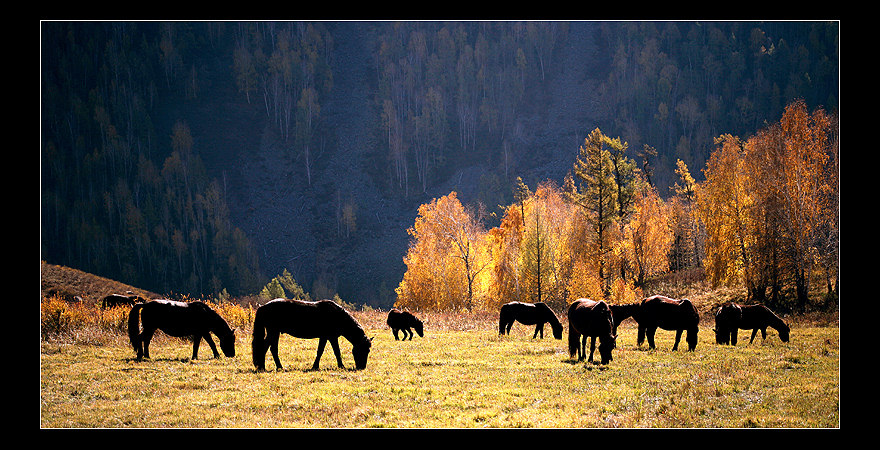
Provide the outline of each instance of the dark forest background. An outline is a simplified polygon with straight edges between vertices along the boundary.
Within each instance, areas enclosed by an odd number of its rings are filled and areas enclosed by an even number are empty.
[[[582,140],[593,128],[628,142],[630,151],[662,194],[670,194],[677,159],[684,161],[698,180],[719,134],[747,135],[780,118],[784,107],[795,98],[836,113],[839,93],[839,22],[540,22],[41,22],[41,260],[80,269],[156,292],[206,296],[255,294],[274,276],[286,270],[317,299],[339,294],[346,302],[388,307],[405,269],[402,260],[419,205],[455,189],[463,202],[484,205],[490,223],[497,206],[512,203],[517,176],[531,186],[547,179],[561,181],[572,166]]]

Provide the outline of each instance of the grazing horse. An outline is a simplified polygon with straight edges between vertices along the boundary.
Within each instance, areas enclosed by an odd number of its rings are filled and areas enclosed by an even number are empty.
[[[526,325],[536,325],[533,339],[539,335],[543,340],[543,329],[545,323],[550,323],[553,334],[556,339],[562,339],[563,327],[558,319],[551,309],[545,303],[541,302],[532,304],[513,301],[503,305],[500,310],[499,327],[499,335],[509,334],[512,325],[516,321]]]
[[[297,300],[275,299],[259,307],[256,312],[254,322],[252,348],[254,365],[258,371],[265,371],[265,355],[267,350],[271,349],[277,371],[283,369],[278,356],[278,343],[281,332],[302,339],[319,339],[317,354],[311,370],[318,370],[320,361],[325,345],[329,341],[334,352],[339,368],[344,368],[341,357],[338,342],[339,335],[345,337],[353,346],[352,352],[356,368],[360,370],[365,369],[372,339],[367,337],[363,329],[351,315],[337,304],[329,300],[323,300],[314,302]]]
[[[672,350],[676,352],[683,332],[687,331],[687,340],[689,351],[694,351],[698,341],[697,337],[698,333],[699,315],[693,304],[687,299],[677,300],[658,295],[642,300],[637,313],[637,320],[639,324],[637,344],[641,345],[646,335],[650,349],[655,349],[654,336],[657,328],[676,331],[675,343]]]
[[[638,314],[640,303],[635,303],[618,305],[609,305],[612,313],[613,321],[613,334],[617,335],[617,328],[624,320],[631,317],[637,322],[639,321]]]
[[[109,294],[102,299],[102,309],[105,309],[120,306],[133,306],[137,303],[145,303],[147,300],[129,291],[125,295],[119,294]]]
[[[177,337],[192,337],[193,341],[192,359],[197,359],[198,350],[202,338],[206,339],[216,359],[220,356],[210,333],[212,332],[218,337],[221,349],[227,357],[235,357],[234,341],[235,343],[234,331],[220,315],[206,304],[200,301],[188,302],[181,302],[161,299],[136,304],[129,313],[128,322],[128,332],[130,340],[139,360],[144,357],[149,358],[149,344],[154,332],[158,329],[170,336]],[[139,320],[143,330],[139,333]]]
[[[403,336],[403,340],[407,340],[407,335],[411,341],[414,334],[411,329],[413,327],[420,337],[423,337],[423,322],[409,312],[392,309],[389,313],[387,319],[387,324],[392,330],[395,340],[399,340],[398,335],[398,331],[402,331]]]
[[[595,340],[597,336],[600,340],[599,349],[602,364],[607,364],[613,360],[612,351],[616,346],[616,335],[612,334],[613,322],[611,308],[603,301],[595,301],[588,299],[578,299],[571,304],[568,309],[569,335],[568,345],[571,358],[577,353],[578,361],[584,360],[587,337],[591,337],[591,350],[587,361],[592,362],[595,349]]]
[[[752,333],[749,345],[753,342],[759,329],[762,334],[762,339],[766,340],[766,328],[769,326],[777,330],[781,341],[788,342],[790,337],[790,328],[774,313],[764,305],[753,305],[743,306],[733,303],[723,306],[716,312],[715,319],[716,325],[714,330],[716,335],[716,344],[729,344],[735,346],[737,342],[738,329],[747,330],[751,329]]]

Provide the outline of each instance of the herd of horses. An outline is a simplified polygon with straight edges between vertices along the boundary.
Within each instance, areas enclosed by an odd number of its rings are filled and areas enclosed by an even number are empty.
[[[568,348],[570,358],[592,363],[597,341],[601,365],[613,361],[612,352],[616,347],[617,329],[623,320],[631,317],[638,325],[637,345],[641,346],[646,337],[650,350],[655,348],[654,336],[658,328],[676,333],[673,351],[677,351],[683,332],[690,352],[697,347],[699,315],[694,305],[687,299],[678,300],[656,295],[632,304],[612,305],[600,300],[579,299],[571,303],[567,312],[569,328]],[[275,299],[259,307],[255,313],[252,337],[252,358],[256,371],[265,371],[265,354],[271,349],[276,371],[283,369],[278,353],[279,338],[282,333],[304,339],[320,339],[312,370],[318,370],[321,357],[328,341],[333,349],[338,367],[344,369],[338,341],[341,336],[350,342],[356,369],[360,370],[366,367],[372,341],[352,315],[342,307],[330,300],[310,301]],[[182,302],[162,299],[140,302],[130,294],[109,300],[105,297],[103,306],[126,297],[132,306],[128,319],[128,334],[138,360],[149,357],[149,343],[156,329],[175,337],[193,337],[192,359],[197,359],[200,342],[205,339],[217,359],[220,355],[210,333],[219,339],[220,348],[227,357],[235,357],[235,332],[219,314],[202,301]],[[715,315],[716,344],[736,346],[738,329],[753,330],[750,344],[759,330],[765,340],[767,327],[775,327],[782,342],[788,342],[790,330],[783,320],[763,305],[744,306],[731,303],[719,308]],[[542,337],[544,325],[549,324],[555,339],[562,339],[563,326],[553,311],[544,303],[511,302],[501,306],[499,314],[499,335],[508,335],[514,322],[535,326],[533,338]],[[404,340],[412,340],[414,330],[423,338],[423,322],[408,312],[393,309],[388,314],[387,323],[397,341],[399,331]],[[589,337],[590,353],[586,356],[586,344]]]

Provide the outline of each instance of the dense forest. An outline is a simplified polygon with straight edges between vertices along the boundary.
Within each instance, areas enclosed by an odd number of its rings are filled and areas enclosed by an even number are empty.
[[[521,204],[520,217],[529,217],[521,191],[530,184],[539,198],[577,205],[572,167],[592,130],[602,130],[596,138],[619,143],[622,158],[650,189],[635,189],[632,202],[658,208],[680,197],[682,173],[709,184],[720,163],[711,159],[719,137],[751,136],[779,122],[793,101],[809,111],[837,112],[839,87],[839,24],[834,22],[523,22],[242,22],[44,22],[41,26],[41,259],[82,269],[158,292],[183,292],[195,295],[250,295],[287,268],[316,298],[340,294],[347,300],[387,307],[399,297],[410,240],[405,230],[425,214],[418,205],[438,205],[454,185],[464,206],[488,229],[506,222],[513,204]],[[672,244],[660,260],[609,263],[633,289],[640,276],[695,266],[720,267],[700,246],[694,254]],[[769,269],[749,278],[755,296],[761,284],[783,288]],[[362,265],[388,267],[377,276],[356,275]],[[542,213],[536,231],[562,218]],[[614,286],[604,269],[598,285],[608,293]],[[479,277],[464,276],[472,295]],[[350,254],[375,257],[354,262]],[[641,264],[655,269],[626,272]],[[709,273],[720,281],[723,270]]]

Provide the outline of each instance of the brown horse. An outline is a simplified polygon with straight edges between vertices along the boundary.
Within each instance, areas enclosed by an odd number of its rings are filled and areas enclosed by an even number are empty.
[[[553,334],[556,339],[562,339],[563,327],[559,320],[550,308],[545,303],[541,302],[533,304],[514,301],[505,304],[501,307],[499,317],[499,335],[509,334],[512,325],[516,321],[526,325],[536,325],[533,339],[540,334],[540,338],[543,339],[543,331],[545,323],[550,323]]]
[[[790,337],[790,328],[774,313],[764,305],[751,305],[745,306],[732,303],[720,307],[715,316],[715,325],[716,343],[723,345],[728,344],[735,346],[737,342],[738,329],[752,330],[751,338],[749,344],[753,342],[759,330],[761,331],[762,339],[766,341],[766,330],[767,326],[777,329],[781,342],[788,342]]]
[[[277,371],[283,369],[278,356],[278,346],[280,334],[284,333],[298,338],[309,339],[319,338],[317,354],[311,370],[318,370],[320,360],[327,342],[331,344],[339,368],[344,368],[341,357],[338,342],[340,336],[345,337],[353,346],[352,352],[356,368],[360,370],[365,368],[372,341],[367,337],[363,329],[351,315],[340,306],[328,299],[314,302],[297,300],[275,299],[259,307],[256,312],[254,322],[252,348],[254,365],[258,371],[265,371],[265,353],[271,349]]]
[[[392,309],[388,314],[386,323],[392,330],[395,340],[399,340],[397,332],[402,331],[403,336],[403,340],[407,340],[407,336],[412,341],[413,334],[412,329],[413,327],[420,337],[424,337],[423,332],[423,322],[409,312]]]
[[[640,306],[640,302],[635,303],[618,305],[609,305],[612,313],[613,321],[613,334],[617,335],[617,328],[624,320],[631,317],[638,323],[638,311]]]
[[[222,351],[228,357],[235,357],[234,341],[235,343],[234,331],[221,316],[202,301],[182,302],[167,300],[153,300],[148,302],[136,304],[129,313],[128,324],[128,332],[131,343],[135,350],[138,361],[144,357],[150,358],[149,351],[150,340],[157,329],[173,337],[192,337],[193,341],[192,359],[196,360],[201,339],[205,339],[209,345],[215,358],[220,357],[210,333],[212,332],[218,337]],[[139,321],[143,328],[141,333],[139,329]]]
[[[591,337],[591,350],[589,355],[588,362],[593,362],[596,337],[600,339],[599,350],[602,364],[607,364],[613,360],[612,351],[616,346],[616,335],[612,334],[613,322],[611,308],[603,301],[595,301],[583,298],[575,301],[568,308],[569,334],[568,346],[571,358],[576,354],[578,362],[584,360],[587,337]]]
[[[687,339],[689,351],[694,351],[698,342],[697,337],[698,333],[699,315],[693,304],[687,299],[678,300],[658,295],[643,299],[636,314],[639,325],[637,343],[640,346],[647,335],[650,350],[655,348],[654,337],[657,328],[676,331],[675,341],[672,350],[677,350],[683,332],[687,331]]]

